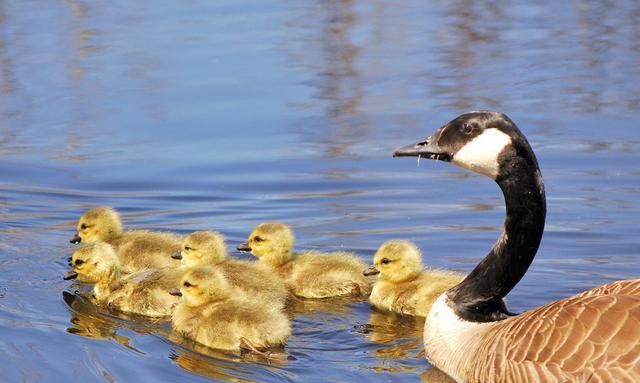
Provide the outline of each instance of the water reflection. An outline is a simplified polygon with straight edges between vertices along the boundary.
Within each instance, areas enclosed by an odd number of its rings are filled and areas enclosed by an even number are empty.
[[[63,294],[63,299],[71,309],[71,317],[69,321],[73,326],[69,327],[66,331],[72,334],[92,339],[103,340],[114,340],[121,345],[136,352],[143,353],[129,345],[129,337],[118,334],[118,330],[122,327],[121,323],[99,312],[96,307],[85,294],[73,294],[65,291]]]
[[[226,381],[255,382],[252,380],[243,378],[242,375],[250,374],[251,369],[255,368],[254,364],[260,364],[268,368],[284,367],[289,362],[285,354],[282,358],[267,358],[249,353],[235,353],[212,349],[175,334],[170,330],[168,324],[161,320],[154,320],[144,317],[122,313],[113,313],[104,311],[93,303],[87,293],[72,293],[64,291],[63,299],[71,310],[69,322],[73,325],[67,329],[68,333],[95,340],[112,340],[126,348],[140,354],[147,354],[129,344],[131,338],[120,334],[123,329],[131,330],[139,334],[155,335],[169,342],[174,346],[169,358],[175,361],[178,366],[190,372],[216,379]]]
[[[313,126],[321,130],[316,133],[327,157],[331,158],[349,156],[355,154],[350,151],[350,145],[356,142],[359,136],[366,135],[368,124],[363,115],[362,100],[365,95],[364,84],[365,80],[356,64],[362,48],[352,41],[352,34],[357,21],[355,8],[358,1],[350,0],[338,0],[318,3],[317,7],[313,7],[305,11],[314,14],[299,18],[305,23],[291,22],[292,27],[305,29],[307,33],[300,33],[301,41],[293,42],[297,45],[313,47],[311,55],[290,54],[297,61],[292,64],[311,69],[318,75],[311,83],[316,90],[315,96],[326,106],[323,112],[330,120],[317,122],[325,126]],[[310,26],[307,20],[320,20]]]
[[[25,369],[36,376],[78,379],[74,371],[62,371],[41,361],[64,365],[58,357],[34,358],[33,349],[49,356],[59,349],[108,361],[121,348],[136,350],[125,363],[105,365],[104,375],[130,381],[138,365],[166,368],[168,354],[180,367],[167,372],[172,380],[198,380],[187,371],[225,381],[277,381],[295,374],[299,381],[334,372],[327,380],[356,376],[358,381],[415,380],[424,369],[420,321],[370,311],[366,302],[298,301],[290,308],[295,330],[288,351],[298,359],[282,367],[201,349],[170,338],[169,326],[99,310],[86,300],[60,305],[61,278],[70,228],[82,206],[103,204],[119,206],[143,227],[184,231],[208,227],[219,228],[239,240],[255,222],[265,217],[300,223],[300,243],[326,252],[343,246],[369,258],[374,246],[393,236],[423,240],[438,266],[469,270],[494,240],[503,218],[500,195],[463,204],[456,190],[411,179],[417,174],[399,172],[387,153],[401,138],[422,136],[425,122],[431,124],[472,108],[500,108],[534,131],[533,144],[541,150],[549,187],[549,223],[539,258],[513,301],[527,307],[604,282],[633,275],[637,259],[638,151],[639,142],[634,127],[640,105],[640,1],[574,1],[559,3],[508,2],[457,0],[453,2],[333,0],[314,2],[263,2],[211,1],[118,3],[75,0],[35,3],[0,0],[0,148],[2,179],[0,260],[8,288],[0,287],[2,304],[12,309],[0,332],[7,350],[16,350],[21,366],[4,363],[17,382]],[[459,177],[474,183],[470,174],[453,170],[437,182]],[[436,379],[437,369],[423,373],[422,380]]]
[[[422,343],[424,323],[424,318],[401,315],[395,313],[380,311],[372,308],[366,325],[360,327],[360,332],[366,334],[367,339],[376,345],[372,351],[378,362],[372,367],[375,372],[389,372],[393,373],[412,372],[421,367],[405,363],[408,360],[422,361],[425,357]],[[435,367],[429,366],[420,376],[421,382],[428,383],[454,383],[453,379]]]
[[[294,49],[303,48],[304,54],[290,52],[291,66],[296,69],[301,67],[313,75],[312,85],[328,119],[301,123],[306,135],[319,137],[314,142],[323,144],[328,157],[354,155],[353,146],[364,136],[370,135],[380,122],[375,115],[383,111],[389,113],[423,113],[432,108],[460,111],[473,109],[530,110],[541,107],[580,112],[636,112],[640,97],[636,91],[640,70],[633,62],[640,59],[639,40],[640,4],[636,2],[578,2],[565,5],[562,13],[549,4],[500,3],[493,1],[476,1],[464,0],[442,3],[429,9],[421,2],[403,2],[390,9],[381,4],[368,4],[358,1],[326,1],[292,15],[297,20],[310,20],[309,13],[315,15],[312,22],[289,22]],[[427,13],[433,14],[431,28],[414,22],[413,16]],[[403,49],[403,61],[390,60]]]
[[[251,371],[259,367],[263,368],[268,372],[281,376],[287,375],[282,369],[288,365],[289,359],[294,359],[284,354],[280,357],[268,358],[248,352],[244,353],[237,353],[212,349],[181,337],[173,333],[167,332],[165,336],[174,346],[169,358],[175,361],[177,365],[187,371],[219,380],[226,381],[252,382],[257,381],[246,377],[252,375]]]
[[[246,383],[252,383],[257,381],[246,379],[238,376],[239,369],[235,368],[235,374],[228,371],[234,369],[234,363],[228,362],[236,362],[240,359],[234,359],[222,353],[216,353],[212,350],[199,350],[205,352],[195,352],[182,348],[178,348],[175,352],[169,355],[169,359],[173,360],[178,366],[187,371],[211,378],[220,381],[230,381]]]
[[[400,315],[390,312],[377,311],[373,307],[366,325],[360,327],[359,331],[364,334],[368,340],[376,345],[373,349],[373,354],[377,359],[377,364],[372,368],[376,371],[380,372],[384,371],[391,372],[407,372],[416,370],[416,366],[406,365],[404,359],[412,359],[419,360],[425,357],[422,348],[422,342],[424,322],[424,318],[420,318]]]
[[[15,77],[13,73],[13,60],[9,52],[9,42],[11,39],[8,32],[9,26],[7,18],[5,2],[4,0],[0,0],[0,95],[4,95],[14,93],[16,88]],[[10,111],[3,111],[4,114],[10,114]]]

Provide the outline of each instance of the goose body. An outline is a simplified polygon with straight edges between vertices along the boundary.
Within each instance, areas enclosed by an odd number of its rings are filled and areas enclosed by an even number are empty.
[[[248,342],[253,348],[261,349],[280,347],[285,343],[291,332],[290,322],[284,313],[269,302],[249,297],[245,293],[229,284],[221,271],[212,266],[202,266],[191,269],[185,273],[178,288],[171,291],[171,294],[181,296],[182,300],[176,308],[172,316],[172,326],[175,332],[185,337],[212,348],[236,351],[240,350],[243,342]]]
[[[324,253],[315,251],[307,251],[294,254],[293,249],[295,239],[290,226],[277,222],[269,222],[258,225],[252,232],[246,242],[238,246],[238,250],[250,252],[258,258],[260,263],[279,273],[293,294],[299,297],[310,298],[324,298],[338,296],[345,296],[364,297],[369,295],[373,280],[361,272],[368,266],[353,254],[345,252]]]
[[[290,296],[284,281],[274,270],[256,262],[232,259],[228,255],[223,235],[217,232],[209,231],[196,231],[184,238],[181,251],[172,257],[180,259],[184,268],[191,268],[206,265],[210,265],[222,271],[227,281],[233,286],[243,291],[249,295],[275,305],[280,308],[284,307]]]
[[[374,284],[369,300],[372,305],[380,309],[386,310],[408,315],[426,317],[429,312],[434,301],[447,290],[460,282],[464,276],[449,271],[435,269],[423,270],[420,250],[412,242],[397,240],[391,240],[382,244],[374,256],[374,264],[364,272],[365,276],[379,274],[379,278]]]
[[[544,184],[535,156],[524,135],[505,114],[494,112],[471,112],[460,116],[440,128],[424,141],[398,149],[393,156],[415,156],[450,162],[494,179],[503,192],[506,208],[504,231],[489,253],[463,281],[439,297],[426,318],[424,335],[425,353],[430,362],[460,382],[636,382],[640,380],[640,279],[613,282],[517,315],[508,312],[502,299],[522,278],[535,256],[543,233],[546,210]]]
[[[122,272],[129,273],[143,271],[148,269],[179,266],[179,262],[171,258],[172,254],[180,250],[181,238],[171,233],[142,230],[124,230],[120,216],[115,209],[108,207],[94,207],[83,214],[77,222],[77,231],[70,242],[75,243],[91,243],[101,241],[106,242],[113,246],[120,260]]]
[[[136,273],[128,274],[122,273],[118,256],[112,246],[104,242],[95,242],[81,245],[72,255],[72,268],[64,279],[77,279],[84,282],[93,283],[93,296],[97,303],[120,311],[154,317],[164,317],[169,316],[179,299],[168,294],[167,291],[178,284],[183,273],[180,268],[151,269]]]

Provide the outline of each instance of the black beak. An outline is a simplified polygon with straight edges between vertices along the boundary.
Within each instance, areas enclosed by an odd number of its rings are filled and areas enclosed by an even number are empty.
[[[181,260],[183,258],[181,252],[182,251],[178,251],[174,253],[171,256],[172,259]]]
[[[451,161],[453,155],[450,153],[444,150],[434,142],[436,141],[430,137],[425,140],[416,144],[401,147],[395,150],[393,157],[423,157],[429,159],[440,160],[447,162]]]
[[[370,276],[379,274],[381,272],[375,267],[377,266],[373,265],[363,271],[363,275],[366,276]]]
[[[82,240],[78,233],[75,233],[73,237],[71,238],[70,243],[74,244],[78,244],[81,243]]]
[[[78,273],[73,270],[69,270],[62,279],[67,280],[75,279],[78,277]]]
[[[177,287],[169,291],[169,294],[175,296],[181,297],[182,295],[182,294],[179,288]]]
[[[252,249],[247,242],[244,242],[237,246],[237,250],[240,251],[251,252],[252,250]]]

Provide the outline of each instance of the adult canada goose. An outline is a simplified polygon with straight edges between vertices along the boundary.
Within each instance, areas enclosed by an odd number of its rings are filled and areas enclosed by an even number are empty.
[[[181,238],[171,233],[142,230],[124,230],[120,216],[115,209],[108,207],[94,207],[83,214],[79,219],[77,225],[77,231],[70,241],[72,243],[90,243],[100,241],[107,242],[115,248],[120,259],[122,269],[125,273],[142,271],[153,268],[174,267],[179,265],[178,261],[172,259],[171,255],[180,250]]]
[[[229,284],[221,271],[212,266],[208,265],[190,269],[184,274],[179,286],[170,291],[171,295],[183,297],[172,316],[172,326],[175,332],[212,348],[238,351],[244,348],[255,350],[282,346],[290,335],[291,329],[289,320],[283,312],[272,304],[246,295],[245,293]]]
[[[379,274],[379,278],[374,284],[369,300],[372,305],[378,308],[408,315],[426,317],[434,301],[444,292],[462,281],[463,276],[450,271],[434,269],[423,270],[422,260],[420,251],[416,245],[408,241],[398,240],[391,240],[382,244],[374,256],[374,263],[371,267],[364,271],[364,275],[374,275]]]
[[[462,282],[442,295],[434,304],[425,323],[424,339],[426,356],[432,363],[460,382],[639,382],[640,376],[640,279],[619,281],[513,316],[507,311],[502,299],[522,278],[536,254],[543,232],[546,210],[544,186],[535,155],[525,137],[511,120],[503,113],[482,111],[463,114],[441,127],[424,141],[397,149],[393,156],[414,156],[450,162],[494,179],[503,192],[506,206],[506,216],[503,232],[489,253]]]
[[[346,296],[363,297],[368,296],[371,290],[372,279],[364,276],[362,271],[368,266],[351,253],[342,252],[324,253],[313,251],[306,251],[294,254],[293,250],[295,239],[291,228],[287,225],[277,222],[269,222],[258,225],[251,233],[247,241],[238,246],[237,250],[250,252],[258,258],[260,263],[276,271],[284,278],[287,285],[295,296],[307,298],[323,298],[339,296]]]
[[[182,245],[182,251],[174,254],[173,258],[180,259],[185,268],[191,268],[206,265],[211,265],[222,271],[227,281],[232,285],[242,290],[253,297],[263,300],[279,307],[283,308],[291,295],[288,290],[283,279],[272,269],[255,261],[236,260],[228,257],[224,236],[218,232],[210,231],[196,231],[184,238]]]
[[[178,268],[151,269],[136,273],[123,275],[121,271],[120,262],[113,247],[105,242],[95,242],[81,245],[72,255],[72,267],[63,279],[77,279],[83,282],[94,283],[93,296],[96,302],[121,311],[155,317],[169,316],[179,299],[167,294],[167,290],[173,287],[179,282],[183,272]]]

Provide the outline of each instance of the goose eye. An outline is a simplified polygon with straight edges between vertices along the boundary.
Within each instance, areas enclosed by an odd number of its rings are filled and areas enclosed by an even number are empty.
[[[183,283],[184,288],[185,287],[191,287],[193,286],[190,282],[186,281]]]
[[[382,264],[387,264],[392,263],[390,262],[392,261],[387,258],[383,258],[381,261]]]
[[[74,263],[77,266],[79,266],[85,263],[86,262],[80,259],[76,259]]]
[[[263,242],[264,240],[264,239],[258,236],[257,236],[252,239],[256,242]]]
[[[468,134],[472,133],[474,129],[472,124],[464,123],[462,127],[462,129],[463,133]]]

